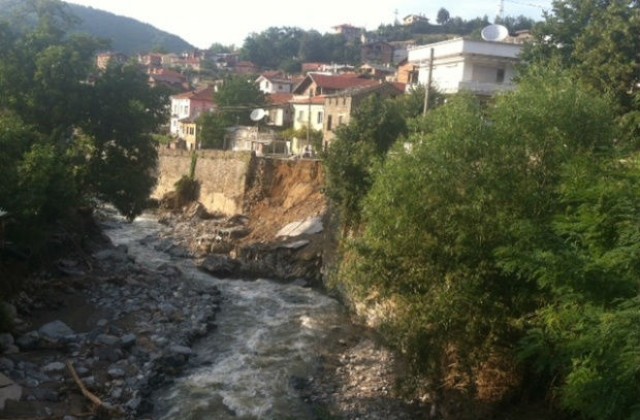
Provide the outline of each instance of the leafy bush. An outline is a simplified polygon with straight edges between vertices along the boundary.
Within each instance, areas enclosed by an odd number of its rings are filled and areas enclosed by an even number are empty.
[[[413,134],[411,152],[396,144],[379,173],[368,172],[373,185],[363,202],[363,235],[352,240],[341,267],[340,287],[371,308],[381,308],[378,316],[386,337],[406,355],[416,372],[426,377],[435,400],[445,390],[462,395],[467,402],[478,399],[497,401],[513,394],[523,383],[539,385],[558,397],[559,406],[588,418],[626,418],[637,412],[640,401],[638,363],[637,293],[639,288],[640,198],[636,194],[640,171],[635,158],[619,154],[612,107],[606,97],[595,97],[563,73],[548,70],[531,73],[514,93],[504,95],[485,109],[473,98],[461,94],[430,114],[423,134]]]

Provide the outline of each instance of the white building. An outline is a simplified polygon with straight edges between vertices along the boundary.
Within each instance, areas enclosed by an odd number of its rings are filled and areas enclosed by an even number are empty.
[[[516,73],[515,66],[522,48],[521,44],[457,38],[440,42],[416,47],[409,49],[408,62],[419,67],[418,84],[427,85],[430,63],[430,54],[433,49],[432,86],[441,92],[447,94],[451,94],[464,90],[480,95],[492,95],[498,92],[513,89],[514,85],[512,81]]]
[[[268,72],[270,73],[265,73],[259,76],[255,82],[258,84],[259,88],[263,93],[270,94],[287,93],[291,93],[293,89],[293,79],[287,78],[279,72]]]

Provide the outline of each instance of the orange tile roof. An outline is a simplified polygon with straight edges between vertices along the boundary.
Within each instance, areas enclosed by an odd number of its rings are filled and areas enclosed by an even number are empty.
[[[272,94],[268,94],[267,97],[267,101],[268,105],[273,105],[275,106],[289,103],[293,98],[294,95],[289,93],[274,93]]]
[[[341,90],[371,84],[376,84],[377,81],[361,78],[354,74],[336,75],[312,74],[309,75],[319,88],[335,90]]]
[[[176,95],[175,95],[170,98],[177,99],[187,99],[194,100],[207,101],[214,102],[213,97],[214,93],[214,89],[211,87],[206,87],[208,88],[201,89],[197,91],[191,91]]]

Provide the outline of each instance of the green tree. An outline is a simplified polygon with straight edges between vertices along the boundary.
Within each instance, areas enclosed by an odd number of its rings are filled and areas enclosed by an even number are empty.
[[[633,193],[638,174],[636,161],[620,160],[613,109],[606,97],[596,97],[566,74],[541,69],[525,78],[516,92],[502,96],[486,109],[473,98],[459,95],[429,114],[425,131],[411,135],[412,150],[396,143],[379,174],[371,176],[373,183],[363,205],[363,233],[353,241],[340,269],[339,286],[359,300],[388,309],[383,315],[382,331],[427,379],[435,400],[445,391],[461,394],[466,402],[480,397],[497,401],[508,396],[524,382],[549,388],[550,395],[562,395],[561,406],[595,418],[627,418],[639,403],[637,368],[638,333],[614,333],[612,327],[632,328],[624,316],[637,317],[638,264],[634,260],[637,250],[638,229],[634,221],[640,216],[640,201]]]
[[[253,33],[246,38],[241,49],[241,55],[242,59],[250,61],[263,68],[270,69],[280,69],[282,63],[296,58],[300,50],[300,41],[304,33],[302,29],[294,27],[271,27],[260,33]]]
[[[440,8],[437,13],[437,16],[436,21],[439,25],[443,25],[447,23],[450,19],[450,14],[448,10],[444,8]]]
[[[335,138],[328,150],[324,162],[327,173],[327,194],[337,205],[343,218],[343,222],[346,228],[357,227],[361,208],[362,201],[372,185],[374,173],[384,159],[387,152],[395,141],[406,132],[407,127],[398,105],[390,100],[384,100],[376,96],[372,96],[361,104],[356,111],[349,124],[338,127]]]
[[[93,140],[93,152],[89,159],[89,188],[102,199],[113,204],[123,215],[132,220],[144,210],[150,193],[155,184],[155,168],[157,161],[157,152],[152,135],[166,119],[166,92],[149,87],[146,76],[133,65],[114,65],[109,67],[96,81],[93,87],[88,119],[79,124]]]
[[[554,60],[564,67],[573,71],[579,79],[585,82],[598,92],[614,96],[623,113],[638,111],[640,78],[640,59],[637,52],[640,48],[640,41],[636,35],[640,30],[640,8],[636,0],[616,0],[603,2],[595,0],[570,0],[566,1],[554,1],[552,11],[546,15],[545,22],[536,27],[535,34],[538,42],[531,43],[524,53],[522,58],[529,63],[542,63]]]
[[[218,148],[223,148],[227,128],[236,125],[249,125],[254,124],[250,117],[251,111],[255,109],[263,107],[266,103],[266,97],[264,93],[260,91],[258,86],[252,81],[242,77],[237,76],[226,78],[214,96],[217,107],[216,112],[209,114],[204,114],[199,120],[203,147]]]

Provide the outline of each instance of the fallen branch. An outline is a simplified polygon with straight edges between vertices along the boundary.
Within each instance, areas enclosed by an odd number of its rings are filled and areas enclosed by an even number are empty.
[[[93,403],[97,410],[104,410],[107,412],[114,414],[122,414],[120,409],[104,403],[101,399],[87,389],[86,387],[79,377],[71,361],[67,359],[66,365],[74,381],[78,386],[82,394],[89,400]]]

